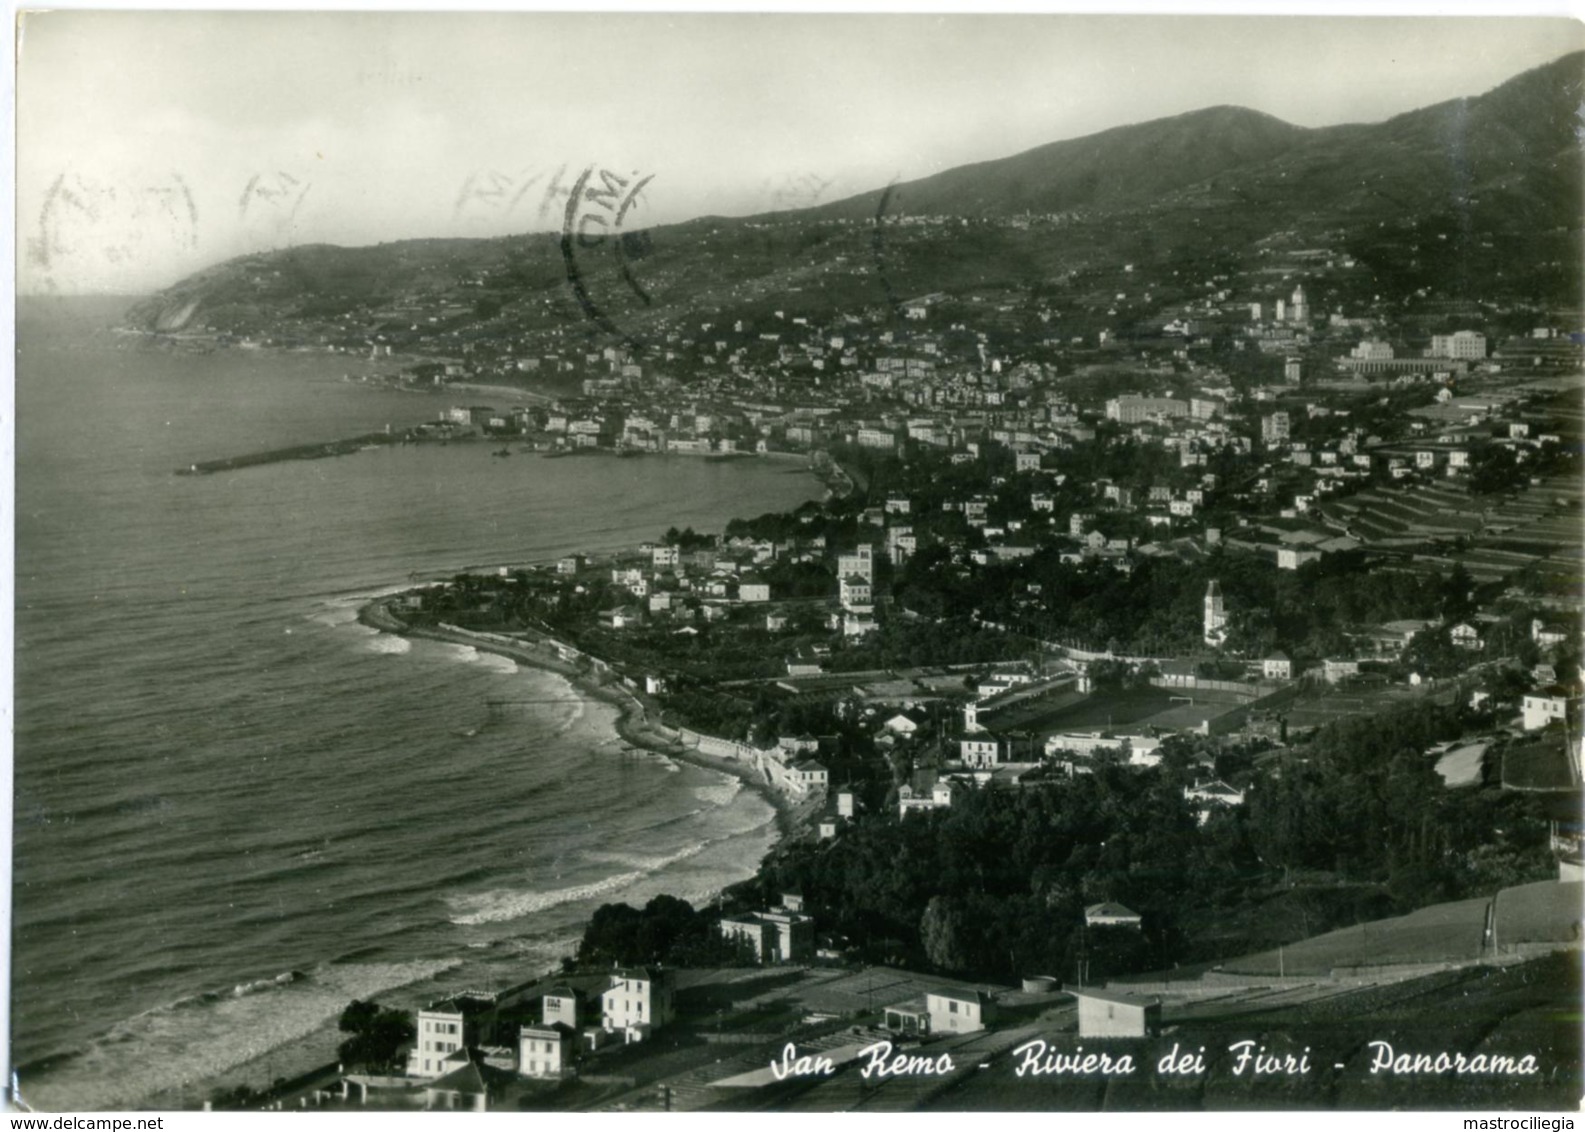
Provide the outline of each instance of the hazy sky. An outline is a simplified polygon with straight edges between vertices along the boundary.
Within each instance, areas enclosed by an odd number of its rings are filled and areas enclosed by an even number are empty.
[[[1475,94],[1582,45],[1581,26],[1564,20],[902,15],[261,13],[66,12],[25,17],[18,68],[18,249],[21,290],[131,292],[159,287],[239,252],[306,242],[357,244],[419,236],[498,234],[551,228],[561,205],[545,194],[560,168],[563,187],[587,164],[654,175],[642,203],[651,223],[809,204],[1105,128],[1222,103],[1250,106],[1303,126],[1374,120],[1453,97]]]

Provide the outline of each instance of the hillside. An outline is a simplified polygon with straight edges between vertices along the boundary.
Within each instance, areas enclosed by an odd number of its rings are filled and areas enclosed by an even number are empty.
[[[1575,53],[1514,78],[1478,98],[1455,100],[1403,114],[1378,124],[1306,129],[1239,107],[1217,107],[1050,144],[1008,158],[965,166],[893,187],[886,208],[904,213],[990,216],[1084,208],[1111,208],[1207,196],[1229,207],[1325,212],[1336,216],[1381,211],[1383,204],[1425,211],[1465,206],[1480,189],[1518,194],[1564,221],[1577,221],[1582,158],[1575,136],[1585,54]],[[807,211],[810,216],[861,218],[874,216],[884,193],[878,190]]]
[[[1217,107],[1097,133],[873,191],[812,209],[738,219],[707,218],[633,234],[624,283],[614,277],[589,281],[604,311],[627,329],[658,325],[685,313],[722,312],[751,316],[776,307],[813,315],[882,313],[915,294],[1034,296],[1078,312],[1106,310],[1124,263],[1138,266],[1157,309],[1191,295],[1188,280],[1242,274],[1254,279],[1306,255],[1356,262],[1349,276],[1314,280],[1312,302],[1320,310],[1413,299],[1520,304],[1539,309],[1577,311],[1581,297],[1581,214],[1585,175],[1577,132],[1585,53],[1574,53],[1515,78],[1479,97],[1438,104],[1375,124],[1305,129],[1244,108]],[[540,234],[487,240],[420,240],[353,249],[317,245],[243,257],[191,276],[135,308],[129,321],[145,329],[269,333],[294,320],[293,337],[324,340],[331,330],[355,328],[370,341],[384,324],[404,330],[443,307],[441,324],[461,332],[502,317],[514,332],[581,325],[556,236]]]
[[[1114,207],[1153,200],[1224,174],[1267,162],[1303,144],[1307,131],[1251,109],[1223,106],[1113,129],[1085,137],[1050,144],[1007,158],[963,166],[923,179],[849,198],[803,213],[812,218],[867,219],[875,215],[885,194],[887,209],[900,214],[990,216]]]

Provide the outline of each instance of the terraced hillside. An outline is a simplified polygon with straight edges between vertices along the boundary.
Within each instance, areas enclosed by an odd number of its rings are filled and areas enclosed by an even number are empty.
[[[1534,570],[1543,592],[1579,593],[1581,563],[1581,483],[1566,477],[1551,477],[1514,495],[1478,497],[1457,479],[1370,488],[1345,498],[1327,500],[1319,506],[1323,519],[1361,541],[1366,548],[1408,554],[1419,568],[1441,575],[1461,563],[1478,582],[1503,581],[1523,571]]]
[[[1488,502],[1474,498],[1457,480],[1368,489],[1347,497],[1325,501],[1319,506],[1323,517],[1369,547],[1404,547],[1434,539],[1474,535],[1483,530],[1489,513]]]

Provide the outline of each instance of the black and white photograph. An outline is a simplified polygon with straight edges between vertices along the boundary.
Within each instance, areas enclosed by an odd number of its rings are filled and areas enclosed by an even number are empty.
[[[1442,1126],[1565,1131],[1582,1108],[1582,445],[1585,411],[1585,24],[1565,15],[972,11],[67,10],[14,10],[14,270],[11,447],[9,978],[0,1080],[10,1114],[126,1114],[125,1132],[271,1113],[332,1122],[359,1114],[810,1113],[1442,1113]]]

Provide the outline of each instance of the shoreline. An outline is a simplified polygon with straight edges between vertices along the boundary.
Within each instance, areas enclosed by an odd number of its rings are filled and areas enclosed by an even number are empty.
[[[647,717],[650,710],[641,697],[618,682],[600,683],[578,666],[554,654],[554,646],[525,639],[520,644],[484,639],[470,632],[411,627],[390,611],[393,594],[384,594],[368,598],[358,610],[357,622],[381,632],[469,646],[563,678],[577,693],[618,709],[613,725],[619,737],[630,746],[737,779],[773,808],[776,836],[771,848],[811,830],[820,805],[815,800],[792,800],[773,788],[755,769],[732,760],[714,756],[683,746]],[[192,1111],[216,1089],[248,1084],[258,1088],[268,1087],[274,1078],[310,1071],[335,1060],[335,1047],[340,1038],[335,1017],[309,1031],[220,1072],[159,1090],[137,1102],[136,1111]]]
[[[514,386],[500,385],[465,381],[463,382],[448,382],[441,386],[425,391],[438,395],[442,395],[451,390],[485,393],[494,396],[519,397],[531,402],[550,403],[557,399],[553,396]]]
[[[358,621],[366,626],[395,635],[465,645],[564,677],[577,692],[618,709],[614,726],[620,738],[633,747],[736,778],[774,808],[778,830],[777,843],[810,832],[817,807],[810,801],[787,798],[754,769],[734,760],[711,755],[686,746],[667,734],[668,729],[648,718],[650,708],[639,694],[618,683],[600,683],[581,667],[553,653],[554,647],[530,639],[509,643],[465,630],[418,628],[409,625],[390,611],[390,597],[372,599],[359,609]]]

